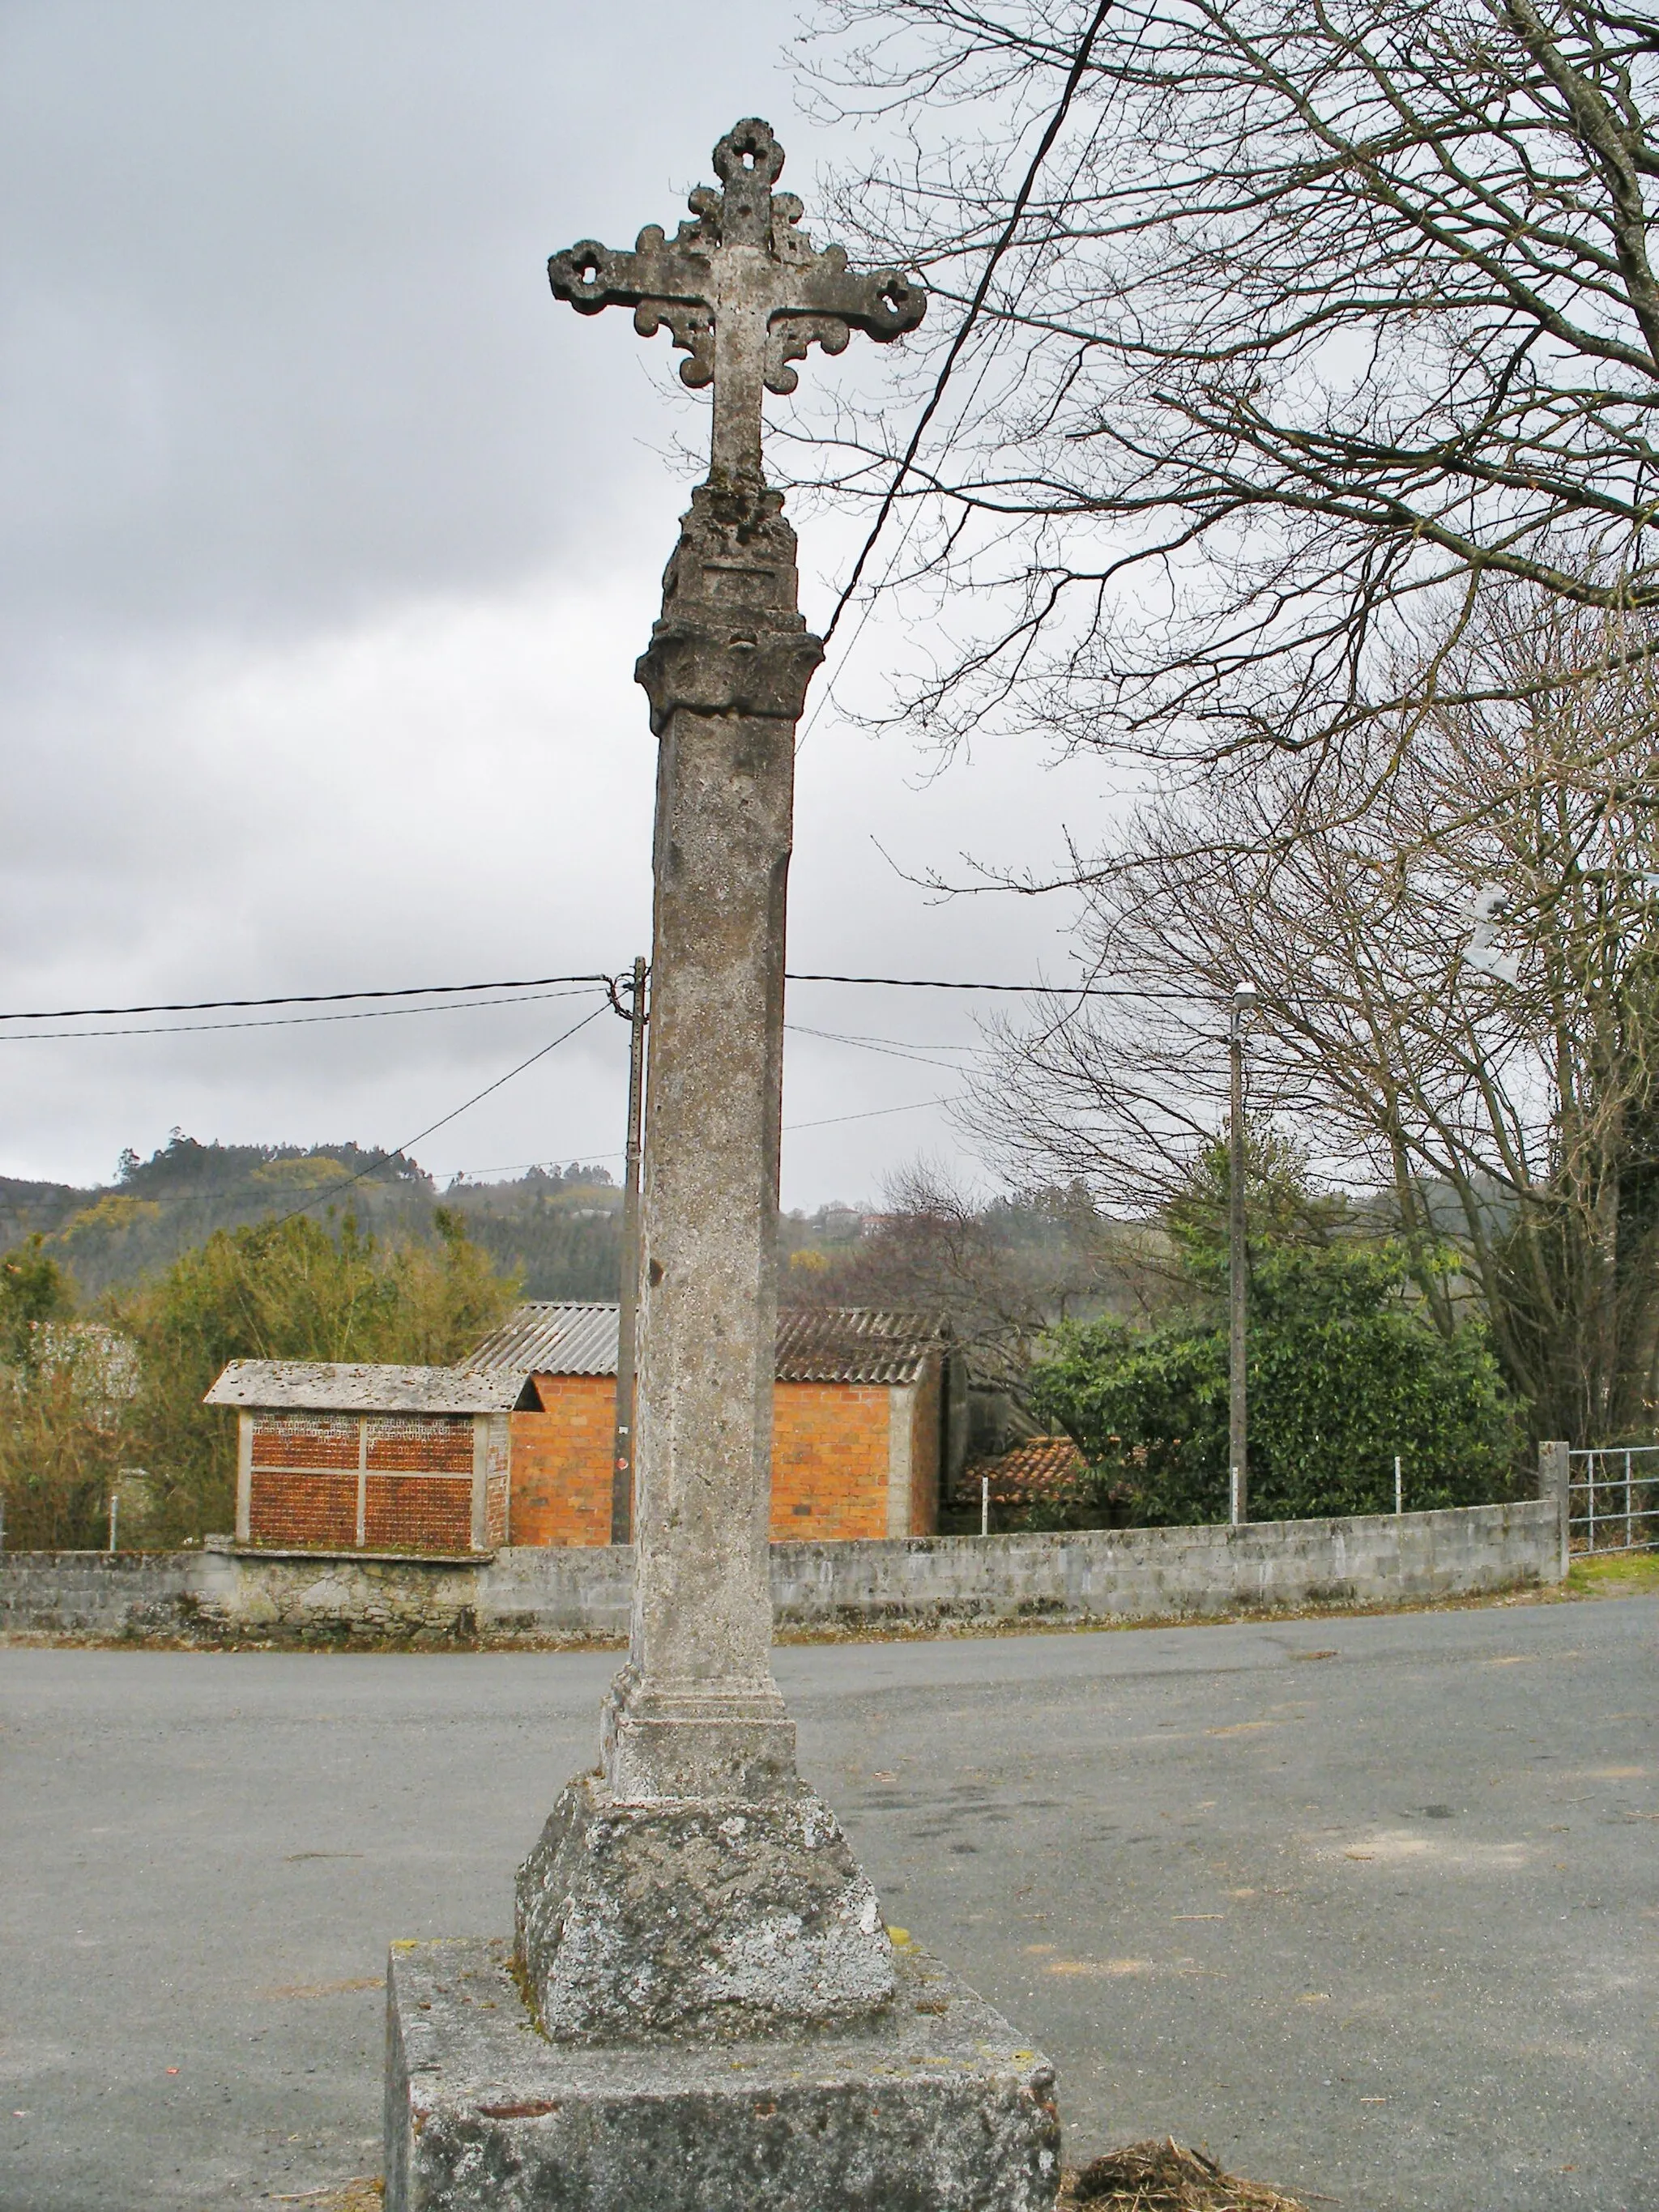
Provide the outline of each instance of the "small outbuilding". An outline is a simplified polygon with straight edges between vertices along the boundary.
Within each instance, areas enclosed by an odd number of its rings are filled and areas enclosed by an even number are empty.
[[[954,1410],[960,1374],[947,1323],[934,1316],[848,1309],[802,1309],[781,1312],[777,1325],[770,1535],[774,1540],[881,1539],[934,1534],[953,1448],[959,1458],[965,1427]],[[515,1545],[600,1545],[610,1541],[618,1316],[615,1303],[537,1302],[523,1305],[471,1355],[474,1370],[501,1365],[510,1375],[532,1377],[537,1405],[512,1417],[512,1529]]]
[[[489,1551],[510,1541],[510,1424],[516,1412],[538,1404],[528,1375],[501,1366],[455,1368],[240,1359],[224,1368],[204,1402],[235,1407],[240,1414],[235,1534],[239,1543],[278,1549],[455,1556]]]

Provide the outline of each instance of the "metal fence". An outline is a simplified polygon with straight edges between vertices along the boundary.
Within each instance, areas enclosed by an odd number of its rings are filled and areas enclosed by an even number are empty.
[[[1659,1445],[1577,1449],[1569,1451],[1569,1540],[1573,1552],[1607,1553],[1659,1550]]]

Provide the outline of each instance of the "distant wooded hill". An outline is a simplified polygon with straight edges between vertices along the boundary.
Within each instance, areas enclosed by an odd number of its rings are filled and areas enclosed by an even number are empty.
[[[443,1192],[414,1159],[347,1142],[309,1146],[204,1145],[179,1132],[147,1161],[126,1152],[114,1185],[93,1188],[0,1177],[0,1249],[39,1231],[87,1300],[155,1273],[213,1233],[304,1208],[322,1218],[352,1212],[365,1228],[392,1240],[432,1234],[434,1210],[441,1204],[461,1216],[469,1235],[504,1269],[518,1269],[528,1297],[616,1297],[619,1274],[621,1191],[605,1168],[574,1163],[563,1170],[533,1168],[512,1182],[453,1185]]]

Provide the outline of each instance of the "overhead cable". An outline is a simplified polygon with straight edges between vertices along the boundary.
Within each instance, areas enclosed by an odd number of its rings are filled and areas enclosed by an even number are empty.
[[[607,1010],[607,1001],[596,1007],[572,1026],[447,1113],[398,1146],[386,1149],[365,1168],[313,1194],[276,1220],[271,1226],[279,1226],[361,1182],[395,1158],[407,1155],[412,1146],[445,1126],[537,1063]]]
[[[1012,204],[1009,218],[987,259],[966,314],[955,332],[930,397],[915,424],[903,456],[883,497],[877,515],[837,601],[822,641],[827,647],[885,526],[901,488],[916,459],[923,438],[943,399],[951,376],[986,301],[996,268],[1013,241],[1042,166],[1067,117],[1097,40],[1114,1],[1100,0],[1073,58],[1060,101],[1048,119]]]
[[[521,1006],[587,994],[586,990],[572,989],[529,993],[508,997],[450,999],[439,1005],[366,1007],[338,1012],[213,1023],[169,1024],[109,1029],[15,1031],[0,1036],[0,1045],[36,1042],[68,1041],[118,1036],[183,1036],[398,1018],[441,1012],[448,1013],[505,1006]],[[0,1017],[23,1019],[32,1017]]]
[[[299,1005],[324,1005],[367,1000],[380,1000],[466,994],[486,990],[530,990],[554,985],[606,985],[611,979],[602,972],[463,983],[340,991],[325,994],[293,994],[182,1002],[166,1002],[22,1012],[0,1012],[0,1021],[30,1021],[132,1016],[155,1013],[250,1009]]]
[[[466,994],[535,991],[544,986],[568,985],[607,988],[616,980],[604,973],[592,975],[489,980],[469,983],[193,1001],[62,1008],[52,1011],[0,1012],[0,1023],[67,1020],[176,1012],[212,1012],[292,1006],[339,1005],[360,1000],[441,997],[455,1000]],[[1188,1002],[1200,994],[1152,990],[1127,985],[1020,982],[798,971],[787,971],[787,981],[912,989],[1145,1000],[1168,1000]],[[321,1021],[372,1018],[372,1009],[362,1013],[295,1018],[295,1022],[167,1025],[155,1030],[64,1032],[64,1038],[117,1035],[188,1034],[194,1030],[294,1025],[303,1020]],[[415,1013],[449,1010],[446,1007],[407,1006],[389,1011]]]

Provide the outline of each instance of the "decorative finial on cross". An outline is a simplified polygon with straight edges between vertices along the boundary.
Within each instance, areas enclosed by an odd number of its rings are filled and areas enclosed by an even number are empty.
[[[894,269],[854,273],[842,246],[817,250],[797,226],[805,210],[799,198],[771,190],[784,166],[784,153],[765,121],[753,118],[738,123],[715,147],[713,160],[723,189],[699,186],[689,198],[694,222],[682,223],[671,243],[659,225],[642,228],[631,253],[586,240],[549,259],[552,292],[585,314],[617,304],[633,307],[635,330],[647,337],[666,325],[675,346],[688,353],[680,378],[692,388],[714,386],[710,481],[762,480],[762,390],[791,393],[799,381],[792,364],[816,342],[830,355],[843,351],[854,328],[884,343],[918,326],[926,310],[924,289]]]

